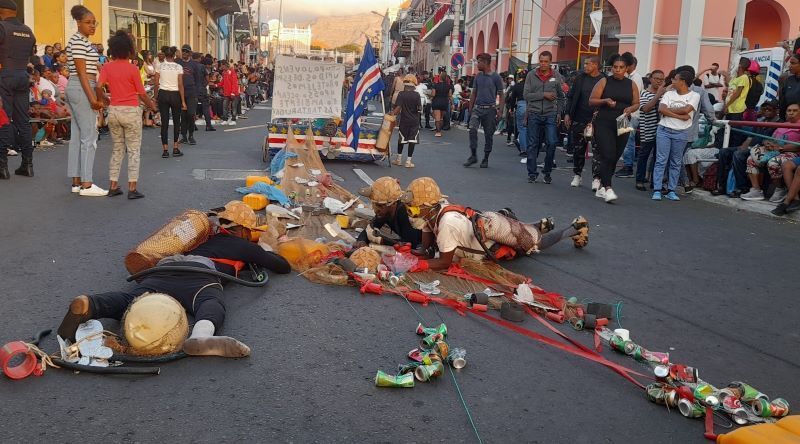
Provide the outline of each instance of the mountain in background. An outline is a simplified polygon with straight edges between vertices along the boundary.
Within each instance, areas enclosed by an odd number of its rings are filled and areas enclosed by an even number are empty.
[[[362,48],[365,42],[365,34],[372,37],[380,33],[382,17],[369,13],[344,16],[335,16],[319,17],[309,22],[298,24],[303,27],[310,25],[312,29],[312,45],[318,45],[325,49],[333,49],[352,44]]]

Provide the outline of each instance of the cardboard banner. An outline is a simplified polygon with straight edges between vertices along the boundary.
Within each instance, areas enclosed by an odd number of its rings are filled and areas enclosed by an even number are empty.
[[[342,110],[342,89],[344,78],[344,65],[326,62],[314,61],[280,55],[276,57],[275,74],[275,83],[273,89],[272,118],[341,118]]]

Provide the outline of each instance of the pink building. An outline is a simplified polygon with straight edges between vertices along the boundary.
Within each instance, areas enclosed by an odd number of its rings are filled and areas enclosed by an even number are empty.
[[[737,0],[536,0],[464,0],[466,4],[466,60],[473,60],[476,53],[487,52],[495,55],[500,72],[508,69],[511,60],[524,64],[530,56],[535,64],[539,53],[547,49],[554,54],[554,61],[577,66],[579,44],[588,51],[591,25],[587,16],[589,11],[602,7],[603,15],[598,53],[604,57],[616,52],[632,51],[639,60],[639,71],[643,73],[655,69],[667,70],[683,64],[704,68],[715,62],[726,68],[729,62]],[[800,0],[749,0],[746,6],[744,42],[749,49],[779,46],[780,41],[797,38],[800,33]],[[474,69],[468,62],[467,73]]]

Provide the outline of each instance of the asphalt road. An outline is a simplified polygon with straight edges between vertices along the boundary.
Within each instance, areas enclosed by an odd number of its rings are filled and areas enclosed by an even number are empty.
[[[252,356],[246,359],[193,358],[163,365],[161,375],[150,377],[112,377],[50,370],[43,376],[15,382],[0,377],[0,412],[3,441],[120,442],[473,442],[477,440],[449,376],[411,389],[377,389],[372,382],[377,369],[393,372],[419,340],[413,333],[419,319],[404,301],[390,296],[361,296],[355,289],[319,286],[295,275],[274,276],[266,290],[228,286],[225,332],[252,346]],[[624,302],[621,323],[638,343],[654,351],[669,351],[673,361],[698,367],[702,378],[720,386],[736,380],[746,381],[772,397],[783,396],[794,406],[800,406],[800,337],[797,326],[798,295],[793,282],[797,270],[798,226],[686,198],[680,202],[653,202],[628,179],[617,180],[618,202],[610,206],[595,198],[587,187],[570,189],[570,171],[555,171],[552,185],[530,184],[516,154],[498,135],[489,170],[461,167],[467,155],[467,132],[455,128],[439,140],[426,133],[415,157],[416,169],[328,161],[329,168],[346,179],[343,185],[354,191],[363,185],[351,168],[361,168],[374,178],[395,174],[404,185],[418,176],[434,176],[451,201],[483,209],[511,206],[522,219],[532,220],[551,214],[561,227],[579,213],[589,218],[592,229],[589,247],[577,252],[568,241],[530,259],[521,259],[509,265],[546,289],[587,301]],[[261,169],[260,149],[265,127],[243,129],[266,122],[268,111],[256,110],[233,131],[199,132],[197,146],[185,148],[184,158],[161,159],[157,131],[145,130],[140,189],[147,197],[138,201],[115,198],[81,198],[69,193],[65,146],[35,154],[35,179],[16,177],[0,184],[3,229],[0,233],[2,284],[0,288],[0,343],[27,338],[40,329],[57,327],[70,300],[78,294],[126,288],[123,255],[153,230],[185,208],[209,209],[239,197],[233,190],[240,182],[196,179],[191,172],[197,168]],[[648,402],[643,392],[606,368],[494,326],[474,317],[461,317],[446,308],[439,310],[449,329],[449,344],[467,348],[468,367],[457,373],[458,383],[484,442],[649,442],[668,443],[703,442],[702,423]],[[95,166],[96,182],[106,187],[110,139],[102,138]],[[436,309],[418,308],[428,325],[440,322]],[[605,349],[604,355],[637,370],[640,366]],[[590,345],[591,336],[565,329],[567,333]],[[522,326],[548,334],[530,318]],[[52,336],[42,343],[45,350],[56,350]]]

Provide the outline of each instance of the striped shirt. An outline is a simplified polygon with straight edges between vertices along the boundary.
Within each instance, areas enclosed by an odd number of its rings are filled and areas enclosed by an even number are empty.
[[[69,40],[66,46],[66,50],[68,62],[68,67],[70,76],[77,76],[77,69],[74,60],[81,59],[85,60],[86,70],[87,74],[96,76],[98,72],[98,63],[99,55],[86,37],[77,31]]]
[[[642,142],[645,142],[654,140],[656,136],[656,132],[659,120],[658,103],[651,111],[647,112],[643,111],[644,106],[654,98],[657,95],[645,89],[641,92],[640,99],[640,109],[639,126],[640,138]]]

